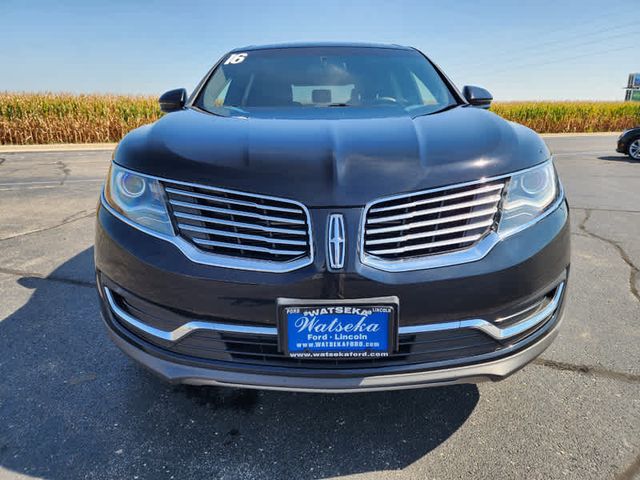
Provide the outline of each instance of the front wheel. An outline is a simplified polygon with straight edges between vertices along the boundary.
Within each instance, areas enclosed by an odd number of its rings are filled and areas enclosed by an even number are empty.
[[[640,137],[632,141],[629,145],[627,152],[630,157],[636,160],[640,160]]]

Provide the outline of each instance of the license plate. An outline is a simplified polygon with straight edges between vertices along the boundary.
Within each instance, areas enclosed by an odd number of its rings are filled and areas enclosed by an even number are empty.
[[[350,301],[330,303],[326,301],[319,303],[299,304],[300,300],[281,299],[279,303],[279,339],[280,349],[290,357],[306,359],[349,358],[377,358],[386,357],[395,350],[397,342],[397,303],[354,303]]]

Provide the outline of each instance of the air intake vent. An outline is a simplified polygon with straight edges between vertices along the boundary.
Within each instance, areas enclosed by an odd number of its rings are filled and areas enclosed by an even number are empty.
[[[364,253],[382,259],[391,261],[449,253],[470,248],[492,229],[496,221],[498,209],[504,187],[504,180],[419,192],[380,200],[372,204],[367,211],[364,233]]]
[[[174,224],[182,237],[189,241],[202,251],[225,256],[276,262],[289,262],[311,257],[311,243],[307,210],[300,204],[293,201],[199,185],[181,184],[164,181],[164,186]]]

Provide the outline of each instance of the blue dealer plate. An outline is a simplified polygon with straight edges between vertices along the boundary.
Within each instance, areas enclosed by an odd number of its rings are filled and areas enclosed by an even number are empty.
[[[371,357],[375,358],[388,356],[395,345],[395,311],[394,306],[388,305],[365,306],[353,305],[319,305],[315,306],[289,306],[282,308],[280,322],[280,341],[285,353],[292,357],[301,358],[356,358]]]

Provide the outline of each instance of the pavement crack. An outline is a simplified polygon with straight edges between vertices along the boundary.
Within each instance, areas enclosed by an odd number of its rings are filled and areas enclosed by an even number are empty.
[[[640,302],[640,293],[637,287],[637,281],[639,270],[622,246],[617,242],[593,232],[588,229],[586,225],[591,217],[592,209],[585,209],[586,213],[584,218],[578,227],[580,231],[593,238],[597,239],[610,245],[616,250],[623,261],[628,265],[630,270],[628,284],[629,282],[629,290],[638,302]]]
[[[603,377],[614,380],[623,381],[629,383],[636,383],[640,382],[640,374],[635,374],[611,370],[604,368],[578,364],[572,364],[543,358],[539,358],[534,360],[533,364],[561,371],[567,371]]]
[[[640,453],[635,458],[620,474],[616,475],[615,480],[631,480],[635,478],[638,473],[640,473]]]
[[[74,213],[64,218],[61,222],[62,225],[78,220],[84,218],[86,218],[93,215],[96,211],[95,209],[86,209]]]
[[[71,172],[71,171],[70,167],[64,162],[62,161],[58,161],[55,163],[62,173],[63,177],[60,182],[60,185],[64,185],[64,184]]]
[[[590,232],[587,232],[585,226],[587,221],[591,218],[592,212],[593,210],[589,208],[590,209],[584,209],[585,211],[585,216],[582,220],[578,226],[579,230],[584,231],[587,236],[591,236]]]
[[[0,165],[2,165],[6,160],[5,158],[1,157],[0,158]]]
[[[33,272],[28,272],[15,269],[0,267],[0,273],[15,276],[26,278],[34,278],[39,280],[57,282],[78,286],[91,288],[95,288],[96,286],[95,282],[73,279],[60,276],[54,274],[47,276]]]
[[[61,222],[50,226],[39,229],[33,230],[10,236],[6,237],[0,238],[0,242],[3,241],[14,239],[54,229],[94,215],[97,210],[82,210],[64,218]]]
[[[619,209],[603,208],[585,207],[571,206],[571,210],[597,211],[599,212],[620,213],[640,213],[640,210]]]

